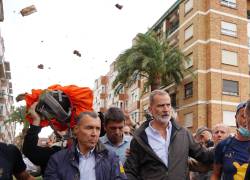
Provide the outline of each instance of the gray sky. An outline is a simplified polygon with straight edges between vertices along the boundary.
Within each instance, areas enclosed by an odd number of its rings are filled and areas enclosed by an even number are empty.
[[[5,45],[5,59],[11,63],[12,78],[14,95],[25,92],[31,92],[31,89],[44,88],[56,83],[63,85],[75,84],[79,86],[88,86],[92,88],[94,84],[94,80],[100,76],[105,74],[109,71],[109,66],[122,51],[131,46],[132,40],[139,31],[143,33],[159,19],[176,0],[4,0],[4,13],[5,17],[4,22],[0,22],[1,33],[4,39]],[[31,5],[35,5],[38,11],[23,18],[19,11],[25,7]],[[78,57],[72,53],[77,49],[82,55],[82,57]],[[121,11],[115,7],[117,3],[123,5]],[[38,64],[44,64],[43,70],[37,68]]]

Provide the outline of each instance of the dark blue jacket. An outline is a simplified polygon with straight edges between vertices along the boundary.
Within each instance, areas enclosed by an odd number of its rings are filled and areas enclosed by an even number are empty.
[[[78,168],[79,162],[79,158],[78,153],[76,149],[76,145],[71,147],[71,149],[66,149],[58,152],[51,156],[46,169],[45,173],[44,180],[80,180],[80,172]],[[117,155],[113,152],[106,149],[102,143],[98,143],[94,151],[96,163],[95,168],[96,180],[122,180],[127,179],[126,174],[125,176],[124,170]]]

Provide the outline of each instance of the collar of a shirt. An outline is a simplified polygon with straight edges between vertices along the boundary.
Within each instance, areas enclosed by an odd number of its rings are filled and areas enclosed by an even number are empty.
[[[93,155],[95,148],[92,149],[85,155],[81,152],[78,146],[78,144],[76,148],[76,149],[79,156],[83,156],[87,158],[91,156],[92,155]]]
[[[109,143],[109,144],[113,145],[109,139],[108,138],[106,133],[103,137],[103,143],[106,144],[104,143]],[[119,145],[125,144],[123,143],[129,142],[129,137],[124,135],[123,133],[123,138],[121,144]]]
[[[154,128],[153,128],[151,124],[152,122],[153,121],[149,122],[149,126],[148,126],[150,130],[154,133],[158,133],[158,131]],[[170,120],[168,123],[168,126],[166,127],[166,131],[170,130],[171,128],[172,130],[172,124]]]

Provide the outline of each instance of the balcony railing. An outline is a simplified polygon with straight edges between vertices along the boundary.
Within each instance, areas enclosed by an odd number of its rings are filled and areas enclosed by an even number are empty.
[[[179,20],[174,22],[173,22],[169,28],[167,29],[166,33],[166,37],[167,37],[171,34],[177,29],[178,29],[179,25]]]

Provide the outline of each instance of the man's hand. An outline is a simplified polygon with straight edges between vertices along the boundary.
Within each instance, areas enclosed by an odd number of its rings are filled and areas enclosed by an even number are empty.
[[[130,153],[130,148],[127,148],[125,152],[125,156],[127,157],[130,156],[131,152]]]
[[[16,179],[19,180],[34,180],[36,179],[27,172],[28,171],[24,171],[20,173],[15,175]]]
[[[40,124],[41,119],[37,112],[35,110],[38,103],[39,102],[34,102],[30,107],[28,110],[28,112],[31,116],[33,120],[33,121],[32,125],[39,126]]]

